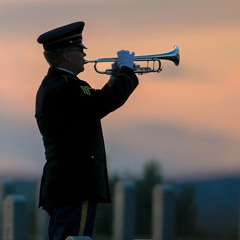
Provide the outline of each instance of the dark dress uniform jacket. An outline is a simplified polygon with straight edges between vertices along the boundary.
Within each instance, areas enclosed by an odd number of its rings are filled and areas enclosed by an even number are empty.
[[[43,171],[40,190],[40,199],[39,206],[43,206],[44,208],[78,204],[85,200],[96,202],[111,202],[110,197],[104,143],[100,119],[123,105],[138,84],[138,79],[132,70],[127,67],[122,67],[119,73],[114,80],[110,80],[101,90],[96,90],[91,88],[88,83],[65,71],[55,68],[50,68],[47,75],[43,80],[38,90],[36,98],[36,118],[38,126],[42,136],[45,149],[46,161]]]

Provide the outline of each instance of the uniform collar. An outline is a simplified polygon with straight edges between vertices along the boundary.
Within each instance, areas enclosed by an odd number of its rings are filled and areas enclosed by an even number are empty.
[[[76,76],[73,72],[67,69],[59,67],[55,67],[58,69],[64,71],[73,75]]]
[[[78,77],[70,71],[65,69],[54,67],[50,67],[48,71],[48,76],[55,76],[64,75],[76,78]]]

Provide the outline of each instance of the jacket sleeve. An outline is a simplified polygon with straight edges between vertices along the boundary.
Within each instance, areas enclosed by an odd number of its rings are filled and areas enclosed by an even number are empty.
[[[122,106],[133,92],[139,83],[138,79],[133,70],[127,67],[122,67],[120,71],[115,77],[110,79],[105,86],[101,90],[104,96],[106,93],[106,98],[103,97],[102,106],[100,106],[101,111],[102,110],[100,114],[101,118],[105,116],[109,113],[113,111]]]
[[[119,73],[112,79],[107,82],[102,89],[93,89],[87,86],[82,86],[74,91],[73,97],[75,98],[74,104],[76,104],[76,108],[79,108],[79,111],[84,111],[87,116],[101,119],[109,113],[117,109],[123,105],[138,85],[138,79],[133,70],[127,67],[122,67]]]

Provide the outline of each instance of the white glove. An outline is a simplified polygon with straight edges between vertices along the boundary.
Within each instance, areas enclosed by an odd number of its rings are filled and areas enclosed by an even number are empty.
[[[119,68],[123,67],[124,66],[128,67],[132,69],[133,67],[135,53],[133,51],[130,55],[130,52],[126,50],[122,50],[117,52],[118,57],[117,64]]]

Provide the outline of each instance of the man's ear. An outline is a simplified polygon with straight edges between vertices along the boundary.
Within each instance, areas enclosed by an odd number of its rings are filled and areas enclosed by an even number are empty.
[[[69,51],[66,51],[63,53],[63,57],[65,61],[70,62],[71,60],[71,54],[70,56]]]

